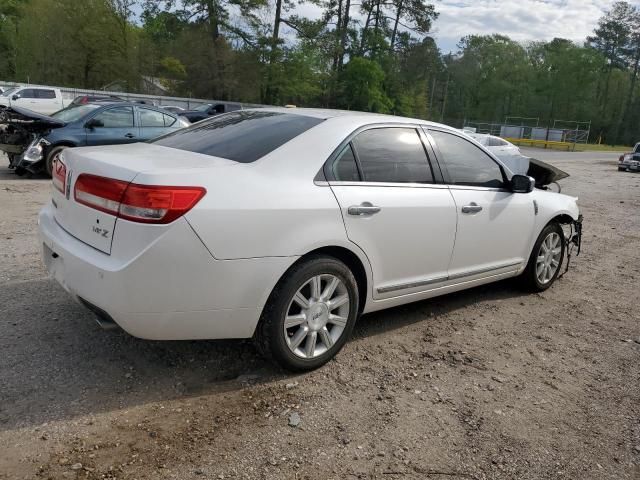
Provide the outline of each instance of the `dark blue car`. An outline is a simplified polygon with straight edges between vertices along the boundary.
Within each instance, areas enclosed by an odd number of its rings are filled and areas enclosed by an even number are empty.
[[[17,107],[10,107],[3,111],[0,122],[6,126],[0,138],[0,147],[8,154],[10,161],[10,168],[15,168],[17,173],[46,171],[50,176],[53,159],[62,149],[73,147],[133,143],[149,140],[189,125],[189,122],[170,112],[147,105],[123,102],[114,103],[97,103],[71,106],[48,116]]]

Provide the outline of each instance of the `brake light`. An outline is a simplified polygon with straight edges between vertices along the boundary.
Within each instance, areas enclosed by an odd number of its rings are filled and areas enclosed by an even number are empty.
[[[56,157],[53,162],[52,169],[52,183],[55,188],[59,191],[64,194],[66,185],[66,167],[64,163],[60,161],[59,157]]]
[[[88,174],[81,174],[77,179],[74,189],[74,197],[77,202],[100,211],[134,222],[164,224],[171,222],[187,213],[206,193],[206,189],[198,187],[141,185]]]

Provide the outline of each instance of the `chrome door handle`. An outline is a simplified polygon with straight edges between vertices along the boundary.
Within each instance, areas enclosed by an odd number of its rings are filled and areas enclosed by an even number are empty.
[[[348,207],[348,214],[356,216],[366,215],[370,215],[375,214],[381,211],[381,207],[375,206],[368,202],[364,202],[358,206],[352,206]]]
[[[463,212],[461,213],[472,214],[477,213],[481,211],[482,211],[483,207],[478,205],[474,202],[471,202],[471,204],[463,206],[461,210]]]

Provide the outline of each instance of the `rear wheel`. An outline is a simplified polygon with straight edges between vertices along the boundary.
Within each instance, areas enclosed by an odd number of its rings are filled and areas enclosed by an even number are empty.
[[[45,165],[46,171],[51,178],[53,169],[53,162],[58,154],[68,147],[66,146],[56,146],[51,149],[47,155]]]
[[[532,251],[528,264],[522,275],[522,278],[525,286],[532,291],[543,291],[547,289],[554,283],[558,276],[564,259],[565,249],[564,232],[560,224],[556,223],[551,223],[544,228],[537,240]]]
[[[317,256],[308,259],[293,267],[277,285],[271,295],[260,319],[255,338],[257,346],[261,352],[284,368],[291,370],[302,371],[317,368],[335,356],[349,338],[357,317],[359,300],[356,280],[346,265],[333,257]]]

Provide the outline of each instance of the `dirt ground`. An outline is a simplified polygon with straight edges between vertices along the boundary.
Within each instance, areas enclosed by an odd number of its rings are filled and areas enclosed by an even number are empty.
[[[563,182],[565,193],[579,196],[585,223],[584,247],[568,274],[543,294],[523,294],[511,280],[366,316],[359,321],[354,336],[336,360],[317,371],[303,375],[288,375],[263,362],[248,341],[150,342],[99,329],[89,312],[77,305],[45,273],[39,257],[35,214],[48,197],[50,181],[15,177],[0,158],[0,479],[404,479],[640,479],[640,307],[640,175],[616,172],[616,154],[555,153],[536,150],[533,154],[566,170],[573,176]]]

